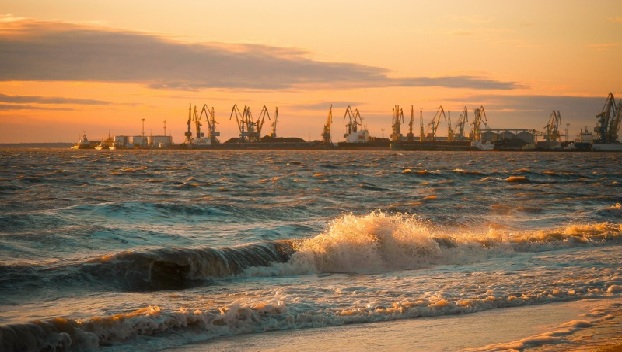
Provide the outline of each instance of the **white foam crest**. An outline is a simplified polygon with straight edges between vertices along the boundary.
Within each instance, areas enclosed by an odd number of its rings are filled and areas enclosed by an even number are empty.
[[[609,223],[581,224],[572,224],[558,228],[532,231],[520,231],[497,227],[468,229],[456,227],[452,228],[438,227],[420,220],[415,216],[401,213],[389,214],[380,211],[376,211],[366,215],[345,215],[333,221],[326,231],[312,238],[300,241],[294,245],[295,251],[287,263],[274,263],[268,267],[252,267],[243,272],[247,276],[275,276],[320,273],[360,273],[365,274],[407,269],[416,269],[447,264],[459,265],[473,263],[484,260],[492,256],[509,255],[513,252],[533,251],[537,252],[612,240],[622,240],[622,225]]]
[[[348,272],[367,273],[378,272],[395,269],[422,267],[438,261],[442,254],[438,244],[430,235],[430,230],[423,224],[413,217],[400,214],[390,215],[380,212],[374,212],[364,216],[346,215],[334,221],[326,232],[300,243],[291,261],[301,260],[308,261],[311,257],[317,272]]]

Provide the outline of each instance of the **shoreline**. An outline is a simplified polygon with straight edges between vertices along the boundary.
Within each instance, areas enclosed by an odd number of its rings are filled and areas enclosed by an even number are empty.
[[[229,351],[260,351],[281,352],[294,350],[299,351],[397,351],[401,350],[422,351],[504,351],[509,350],[532,351],[600,351],[605,352],[622,351],[622,297],[612,297],[498,309],[469,314],[393,321],[355,325],[283,331],[226,337],[165,350],[170,352]]]

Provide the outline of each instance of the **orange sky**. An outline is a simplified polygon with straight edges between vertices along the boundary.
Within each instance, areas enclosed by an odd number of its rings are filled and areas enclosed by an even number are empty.
[[[491,128],[534,128],[542,131],[553,109],[561,111],[563,127],[570,123],[570,140],[584,125],[592,128],[609,92],[622,99],[622,1],[434,1],[314,1],[312,6],[305,2],[269,0],[265,1],[116,1],[60,0],[52,2],[0,0],[0,143],[41,142],[75,142],[83,130],[93,140],[109,134],[139,135],[144,117],[146,134],[162,134],[164,121],[175,142],[182,142],[189,104],[214,106],[222,141],[237,135],[237,125],[228,119],[233,105],[248,105],[256,115],[265,104],[271,112],[279,106],[278,136],[319,139],[329,108],[333,104],[333,141],[342,140],[344,125],[342,117],[347,105],[358,108],[372,136],[390,136],[392,107],[398,103],[406,111],[422,109],[426,125],[441,104],[450,113],[454,124],[465,105],[471,111],[483,104]],[[441,136],[448,130],[444,121],[439,129]],[[267,122],[262,134],[269,134]]]

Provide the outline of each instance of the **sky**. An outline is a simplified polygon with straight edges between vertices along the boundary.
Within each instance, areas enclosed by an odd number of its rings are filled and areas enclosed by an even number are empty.
[[[415,115],[415,136],[422,116],[426,127],[441,106],[455,125],[465,106],[472,122],[473,109],[484,106],[490,128],[523,128],[544,131],[553,110],[560,112],[571,141],[582,127],[592,130],[610,92],[622,99],[622,1],[533,0],[507,1],[485,0],[385,1],[319,0],[311,2],[291,0],[166,1],[150,0],[0,0],[0,143],[75,142],[84,131],[91,140],[111,135],[141,135],[144,121],[145,134],[173,136],[174,143],[183,143],[189,105],[214,107],[221,142],[239,134],[231,109],[248,105],[256,118],[265,104],[272,117],[278,106],[277,136],[319,140],[332,105],[332,141],[342,141],[346,122],[343,117],[347,106],[358,109],[371,136],[388,137],[391,133],[393,106],[400,105],[407,119],[401,133],[406,134],[412,105]],[[437,134],[447,135],[447,121],[442,121]],[[261,135],[270,134],[272,120],[265,123]]]

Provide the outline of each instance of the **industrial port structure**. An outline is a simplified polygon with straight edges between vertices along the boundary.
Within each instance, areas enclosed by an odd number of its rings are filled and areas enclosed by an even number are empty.
[[[600,114],[596,114],[597,122],[593,133],[586,127],[576,140],[568,141],[568,132],[561,133],[562,119],[560,111],[553,110],[546,125],[539,131],[535,129],[491,128],[484,106],[473,109],[471,115],[466,105],[454,125],[451,120],[451,114],[440,105],[431,121],[425,123],[421,108],[419,115],[419,136],[415,136],[415,115],[414,106],[410,105],[410,116],[407,135],[402,135],[402,125],[406,124],[403,108],[396,104],[393,109],[390,138],[371,137],[357,108],[347,107],[343,115],[346,131],[343,141],[333,142],[331,127],[333,123],[333,108],[331,104],[321,135],[321,140],[306,141],[301,138],[286,138],[277,136],[278,106],[271,115],[265,104],[255,119],[249,106],[240,109],[237,104],[232,107],[229,120],[234,120],[240,135],[223,142],[219,140],[220,133],[216,129],[217,122],[214,108],[204,104],[200,111],[198,106],[189,105],[184,143],[174,144],[171,136],[166,134],[166,121],[164,121],[164,134],[145,136],[143,123],[142,135],[130,136],[116,136],[100,141],[89,141],[84,133],[73,149],[112,149],[123,148],[150,149],[155,148],[178,149],[380,149],[411,150],[599,150],[622,151],[622,144],[617,140],[622,112],[622,100],[617,102],[610,92]],[[439,136],[438,131],[442,121],[447,127],[447,136]],[[271,133],[261,136],[266,120],[270,121]],[[207,124],[205,133],[203,127],[203,120]],[[465,133],[470,125],[470,132]]]

